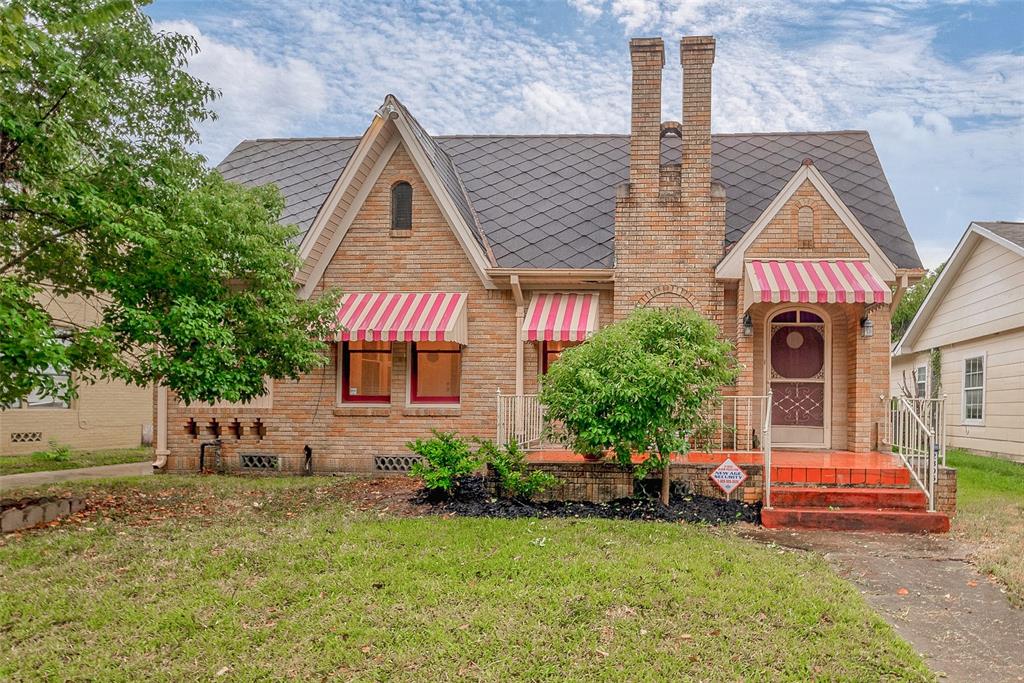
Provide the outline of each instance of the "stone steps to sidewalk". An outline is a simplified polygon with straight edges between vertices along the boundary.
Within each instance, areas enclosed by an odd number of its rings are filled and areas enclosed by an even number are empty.
[[[925,510],[927,506],[927,499],[923,491],[917,488],[855,487],[801,487],[799,486],[772,486],[771,499],[773,506],[784,508],[851,508]]]
[[[920,510],[857,508],[830,509],[826,508],[792,508],[774,507],[770,509],[762,509],[761,518],[764,527],[772,529],[813,529],[855,531],[870,531],[890,533],[948,533],[950,522],[945,514]]]

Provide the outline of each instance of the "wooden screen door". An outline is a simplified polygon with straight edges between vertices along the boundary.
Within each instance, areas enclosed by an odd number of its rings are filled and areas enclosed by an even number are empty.
[[[770,387],[773,395],[772,418],[772,443],[798,446],[819,447],[826,446],[829,405],[828,349],[826,324],[821,316],[806,310],[791,310],[776,314],[770,319],[767,349]]]

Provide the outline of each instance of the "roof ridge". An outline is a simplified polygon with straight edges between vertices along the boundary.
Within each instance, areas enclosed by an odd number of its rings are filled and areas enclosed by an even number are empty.
[[[630,133],[527,133],[521,134],[511,133],[444,134],[432,135],[427,133],[433,139],[500,138],[628,138]],[[757,136],[835,135],[852,134],[868,134],[869,131],[862,129],[843,129],[841,130],[788,131],[728,132],[712,132],[712,137]],[[319,141],[358,141],[362,136],[354,135],[352,136],[304,136],[253,138],[244,138],[238,143],[253,142]]]

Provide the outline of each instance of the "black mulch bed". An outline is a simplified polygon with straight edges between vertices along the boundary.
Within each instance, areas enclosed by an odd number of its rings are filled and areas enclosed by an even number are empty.
[[[537,502],[516,498],[501,498],[489,491],[485,477],[464,477],[451,496],[421,488],[413,500],[417,504],[430,504],[434,513],[482,517],[514,518],[529,517],[597,518],[718,524],[727,524],[741,521],[759,524],[761,503],[751,504],[691,494],[674,485],[669,506],[662,505],[655,495],[645,495],[645,491],[638,491],[638,495],[628,498],[621,498],[605,503],[554,501]]]

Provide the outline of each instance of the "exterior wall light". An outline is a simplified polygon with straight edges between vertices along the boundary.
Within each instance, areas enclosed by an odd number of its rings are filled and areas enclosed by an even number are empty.
[[[873,337],[873,322],[869,317],[865,317],[860,320],[861,332],[861,336],[864,338],[869,338]]]
[[[745,313],[743,317],[743,321],[742,333],[744,337],[749,337],[753,335],[753,324],[752,319],[749,313]]]

